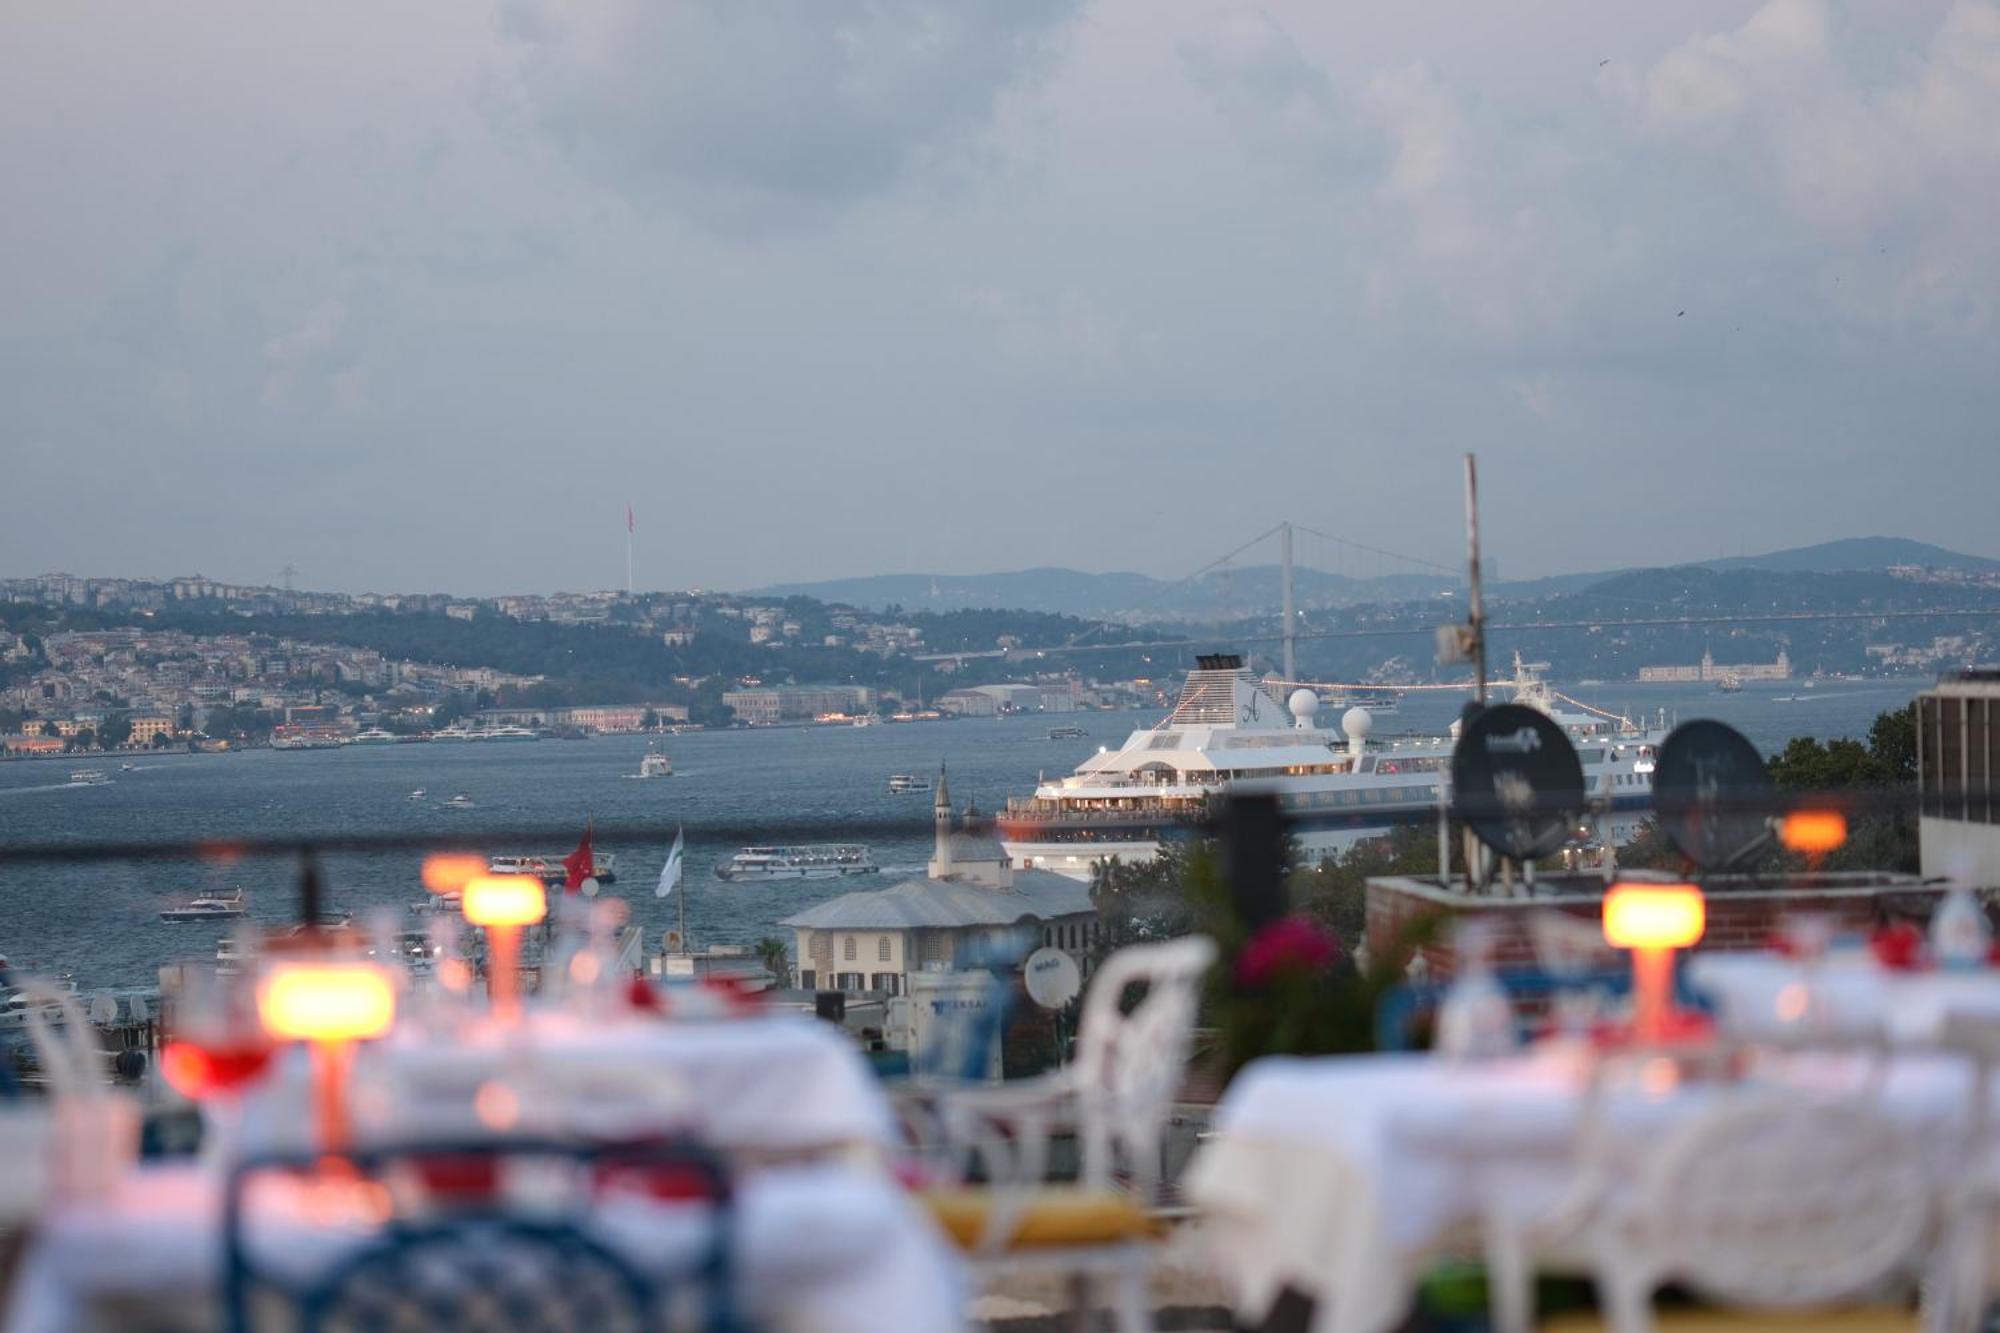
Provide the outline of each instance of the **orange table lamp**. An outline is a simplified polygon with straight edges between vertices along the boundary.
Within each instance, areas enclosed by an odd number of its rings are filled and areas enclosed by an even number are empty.
[[[1657,1042],[1664,1036],[1672,1010],[1673,959],[1675,951],[1697,943],[1705,931],[1705,898],[1696,885],[1623,882],[1613,885],[1603,899],[1603,932],[1607,943],[1632,953],[1634,973],[1635,1032],[1642,1041]]]
[[[335,1156],[345,1151],[350,1137],[346,1109],[346,1085],[354,1042],[382,1036],[392,1026],[396,1012],[396,990],[386,968],[367,962],[322,960],[276,963],[261,981],[257,993],[258,1017],[267,1034],[276,1040],[306,1042],[313,1051],[315,1098],[322,1150]]]
[[[543,921],[547,914],[546,891],[538,878],[525,875],[481,876],[464,885],[461,908],[468,923],[486,929],[489,943],[487,976],[489,997],[497,1016],[508,1022],[518,1017],[519,937],[522,927]]]

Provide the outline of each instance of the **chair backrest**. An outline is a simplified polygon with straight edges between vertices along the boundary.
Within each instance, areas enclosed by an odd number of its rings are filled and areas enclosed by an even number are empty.
[[[1639,1245],[1660,1256],[1663,1275],[1715,1298],[1758,1307],[1808,1306],[1859,1294],[1911,1261],[1926,1233],[1936,1193],[1917,1141],[1886,1115],[1872,1097],[1815,1097],[1796,1089],[1741,1089],[1728,1092],[1665,1140],[1645,1164],[1631,1213]]]
[[[1181,1083],[1191,1049],[1202,978],[1217,957],[1213,941],[1195,936],[1156,944],[1130,946],[1112,955],[1095,971],[1084,1003],[1070,1076],[1078,1089],[1083,1182],[1096,1188],[1109,1185],[1116,1160],[1122,1158],[1143,1193],[1150,1193],[1158,1176],[1160,1139],[1172,1100]],[[1144,994],[1127,1010],[1125,994],[1135,985],[1144,985]]]
[[[2000,1014],[1959,1011],[1949,1011],[1943,1018],[1937,1044],[1962,1056],[1972,1063],[1974,1076],[1971,1082],[1971,1109],[1967,1125],[1967,1137],[1970,1145],[1985,1145],[1994,1128],[1991,1090],[1994,1073],[2000,1070]]]
[[[231,1176],[225,1204],[225,1303],[230,1329],[320,1329],[477,1330],[587,1328],[615,1333],[664,1327],[684,1296],[701,1315],[694,1327],[721,1332],[737,1328],[732,1304],[730,1181],[714,1155],[681,1140],[598,1147],[520,1140],[469,1144],[384,1147],[355,1153],[331,1169],[324,1158],[300,1155],[245,1161]],[[308,1191],[315,1175],[330,1169],[348,1173],[342,1181],[380,1210],[379,1224],[330,1247],[330,1258],[316,1267],[295,1253],[273,1254],[250,1239],[259,1229],[254,1182],[289,1178]],[[637,1261],[614,1246],[611,1228],[593,1225],[590,1210],[621,1184],[703,1206],[706,1219],[694,1244],[668,1266]],[[513,1170],[524,1172],[526,1188],[509,1187]]]

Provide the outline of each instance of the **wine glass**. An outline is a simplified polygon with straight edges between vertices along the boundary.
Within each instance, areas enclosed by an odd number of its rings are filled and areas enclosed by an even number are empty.
[[[206,1130],[203,1153],[225,1154],[240,1127],[243,1092],[267,1074],[277,1048],[258,1020],[251,977],[243,974],[224,975],[211,965],[187,964],[178,968],[164,997],[166,1039],[160,1057],[161,1074],[171,1087],[202,1107]]]

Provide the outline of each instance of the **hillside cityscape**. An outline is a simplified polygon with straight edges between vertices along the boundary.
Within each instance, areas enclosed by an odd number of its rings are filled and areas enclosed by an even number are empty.
[[[854,581],[764,592],[586,592],[475,598],[433,593],[350,595],[204,579],[86,578],[57,574],[0,580],[0,750],[13,757],[114,749],[479,738],[497,726],[567,736],[686,727],[797,725],[1156,706],[1166,700],[1201,642],[1241,645],[1258,671],[1277,672],[1276,570],[1252,565],[1226,590],[1212,578],[1134,588],[1134,576],[1045,571],[968,580]],[[1989,660],[2000,564],[1915,543],[1868,539],[1707,564],[1491,586],[1496,649],[1525,655],[1564,681],[1743,682],[1818,676],[1911,676]],[[1462,588],[1442,578],[1365,585],[1305,568],[1298,573],[1298,674],[1308,682],[1386,686],[1438,682],[1427,637],[1455,614]],[[1117,597],[1125,602],[1095,617],[1064,610]],[[977,596],[1013,597],[1019,605],[963,606]]]

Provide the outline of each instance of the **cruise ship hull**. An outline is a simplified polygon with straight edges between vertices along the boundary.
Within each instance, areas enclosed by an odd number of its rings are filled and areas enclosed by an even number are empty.
[[[1004,849],[1017,866],[1089,880],[1095,866],[1113,857],[1128,865],[1154,860],[1164,842],[1184,840],[1200,830],[1200,821],[1093,822],[1088,829],[1058,828],[1034,819],[1010,819],[1002,815],[997,826]],[[1402,809],[1288,812],[1291,834],[1303,852],[1314,858],[1337,854],[1362,841],[1387,836],[1400,826],[1430,824],[1436,820],[1435,805]],[[1615,798],[1599,824],[1602,833],[1614,846],[1630,842],[1652,806],[1648,795],[1636,794]]]

